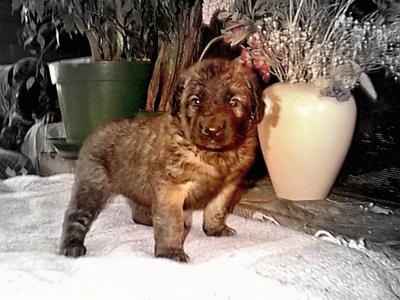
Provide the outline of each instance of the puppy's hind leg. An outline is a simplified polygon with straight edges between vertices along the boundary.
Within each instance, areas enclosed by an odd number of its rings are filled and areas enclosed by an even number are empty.
[[[98,168],[93,173],[89,175],[89,172],[83,172],[87,174],[78,174],[76,177],[72,193],[70,204],[65,214],[63,227],[63,231],[61,239],[60,254],[71,257],[77,257],[85,255],[86,251],[86,247],[84,245],[84,239],[93,222],[104,208],[110,195],[110,191],[108,179],[105,170]]]

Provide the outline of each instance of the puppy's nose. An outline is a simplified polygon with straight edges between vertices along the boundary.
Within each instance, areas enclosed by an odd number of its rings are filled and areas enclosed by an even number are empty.
[[[218,127],[205,127],[203,130],[203,134],[211,137],[215,137],[219,136],[222,132],[222,126]]]

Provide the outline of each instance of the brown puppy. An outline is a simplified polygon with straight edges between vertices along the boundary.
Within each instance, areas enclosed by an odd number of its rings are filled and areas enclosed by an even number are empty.
[[[155,248],[155,256],[169,258],[179,261],[188,261],[188,257],[183,249],[183,244],[191,225],[192,210],[204,208],[203,231],[210,236],[229,236],[236,232],[225,224],[227,214],[239,198],[236,194],[238,186],[253,162],[257,143],[256,134],[256,124],[263,117],[264,105],[260,101],[261,92],[254,73],[238,63],[220,59],[204,60],[192,66],[180,77],[171,105],[171,114],[164,114],[150,117],[120,120],[107,124],[88,137],[81,149],[78,161],[71,202],[65,216],[61,247],[61,253],[67,256],[77,257],[85,254],[84,238],[94,220],[105,206],[108,198],[114,194],[121,194],[129,198],[133,208],[133,218],[135,222],[154,226]]]

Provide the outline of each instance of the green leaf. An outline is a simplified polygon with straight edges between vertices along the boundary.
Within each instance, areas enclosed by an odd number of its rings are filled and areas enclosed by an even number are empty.
[[[35,36],[31,36],[27,38],[24,42],[24,48],[25,48],[33,41],[34,37]]]
[[[76,12],[77,15],[81,15],[83,14],[81,2],[80,0],[75,0],[73,1],[74,5],[73,7],[75,8]]]
[[[26,82],[26,89],[28,90],[32,87],[35,82],[35,77],[31,76],[33,77],[28,78],[28,80]]]
[[[253,12],[252,1],[247,1],[248,5],[248,9],[247,14],[248,12],[251,16]]]
[[[41,19],[44,15],[44,10],[45,12],[44,5],[44,0],[37,0],[36,3],[35,7],[36,9],[37,17]]]
[[[358,80],[360,86],[363,90],[371,99],[376,101],[378,97],[374,86],[370,78],[365,72],[361,72],[360,76]]]
[[[235,23],[233,25],[229,26],[222,30],[224,32],[228,32],[233,30],[234,29],[242,27],[246,24],[245,23],[239,22]]]
[[[269,6],[268,3],[264,3],[259,9],[255,10],[255,13],[254,13],[256,17],[261,17],[267,13],[268,11]]]
[[[114,0],[103,0],[104,4],[105,4],[104,7],[105,8],[115,7],[114,6]],[[98,4],[102,3],[100,1],[99,0]]]
[[[64,19],[64,27],[67,33],[71,33],[74,32],[75,28],[74,24],[74,20],[72,16],[70,15],[66,15]]]
[[[247,38],[248,32],[244,31],[246,32],[242,32],[242,33],[237,35],[232,41],[230,45],[233,46],[235,46],[241,43],[242,42]]]
[[[178,11],[178,9],[176,5],[175,1],[168,1],[168,9],[172,15],[176,15]]]
[[[82,19],[79,15],[75,15],[77,16],[74,16],[74,23],[76,28],[79,32],[80,34],[84,34],[85,29],[85,25]]]
[[[60,44],[60,36],[59,31],[56,27],[55,32],[56,30],[56,49],[59,48]]]
[[[261,0],[257,0],[257,1],[254,6],[254,9],[255,15],[261,16],[262,15],[268,10],[269,6],[271,6],[271,2],[270,4],[269,1]]]
[[[254,22],[254,26],[258,27],[256,26],[262,26],[264,23],[264,21],[260,19],[259,19]]]
[[[123,8],[122,6],[122,11],[123,15],[126,15],[133,9],[134,5],[133,1],[131,1],[127,0],[129,1],[124,1]]]
[[[39,43],[41,51],[42,50],[45,48],[45,38],[40,34],[38,34],[37,37],[37,42]]]
[[[40,65],[39,72],[42,77],[45,77],[45,68],[43,64],[41,63]]]
[[[47,25],[49,24],[46,23],[44,24],[42,24],[39,29],[38,32],[38,34],[43,34],[43,32],[47,29]]]
[[[217,18],[218,21],[222,21],[226,19],[231,18],[232,14],[231,12],[221,11],[223,12],[218,13]]]
[[[153,6],[155,10],[158,6],[159,6],[161,1],[157,0],[154,0],[153,2]]]
[[[141,17],[139,12],[137,11],[132,11],[131,15],[129,16],[127,21],[127,25],[138,24],[142,24],[141,21]]]

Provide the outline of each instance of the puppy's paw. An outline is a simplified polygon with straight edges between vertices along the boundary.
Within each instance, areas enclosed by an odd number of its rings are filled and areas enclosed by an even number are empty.
[[[182,248],[160,248],[156,247],[155,254],[156,257],[166,258],[174,260],[180,262],[189,262],[189,256],[184,252]]]
[[[86,251],[86,247],[82,244],[79,244],[76,243],[72,244],[61,247],[60,252],[60,254],[68,257],[72,257],[76,258],[85,255],[87,250]]]
[[[209,236],[214,236],[218,237],[225,236],[231,236],[236,234],[236,230],[224,224],[224,225],[218,228],[211,228],[203,227],[203,229],[206,235]]]

